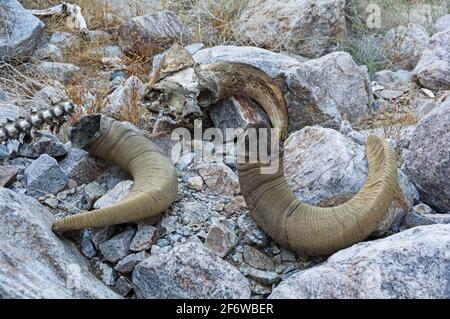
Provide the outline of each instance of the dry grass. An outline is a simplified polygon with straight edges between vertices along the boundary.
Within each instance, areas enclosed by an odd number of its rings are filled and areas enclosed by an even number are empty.
[[[118,119],[122,121],[126,121],[131,123],[139,127],[141,125],[142,113],[142,109],[140,106],[140,100],[139,89],[134,81],[129,93],[122,103],[122,106],[118,113]]]

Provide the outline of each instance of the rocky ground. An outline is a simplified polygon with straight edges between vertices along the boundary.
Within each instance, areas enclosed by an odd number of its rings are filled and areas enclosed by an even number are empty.
[[[343,17],[351,1],[250,1],[225,25],[201,15],[204,3],[198,6],[200,22],[187,19],[193,7],[180,8],[170,1],[140,1],[139,11],[126,1],[111,1],[101,17],[94,6],[81,8],[90,29],[87,35],[67,29],[59,19],[33,17],[17,0],[0,2],[0,55],[0,125],[66,100],[72,100],[80,109],[61,126],[46,128],[0,145],[0,297],[9,298],[406,298],[450,298],[450,151],[450,16],[444,2],[443,13],[431,19],[424,4],[402,25],[389,25],[380,44],[393,57],[389,69],[372,70],[351,53],[342,51],[336,39],[350,37],[353,22]],[[126,196],[134,183],[126,172],[71,145],[68,138],[70,127],[81,115],[99,112],[130,123],[169,153],[171,148],[170,133],[173,128],[192,125],[192,120],[180,119],[165,109],[154,108],[145,95],[145,85],[174,41],[181,41],[199,64],[221,61],[236,61],[255,65],[278,81],[283,90],[290,117],[289,136],[285,143],[285,174],[291,188],[300,199],[312,205],[329,206],[346,201],[360,189],[368,172],[364,144],[369,133],[388,138],[398,157],[400,190],[389,208],[387,216],[368,240],[328,256],[310,258],[284,249],[267,237],[249,216],[236,173],[236,153],[232,142],[226,150],[210,142],[203,144],[204,162],[195,162],[195,152],[189,152],[176,161],[179,190],[177,200],[158,220],[149,220],[97,229],[88,229],[62,237],[50,231],[54,218],[108,206]],[[236,127],[267,118],[252,101],[236,97],[211,106],[196,117],[203,119],[204,127]],[[54,2],[19,1],[27,8],[46,8]],[[305,16],[291,15],[294,9]],[[282,44],[273,42],[274,38],[283,39]],[[201,22],[201,33],[194,26]]]

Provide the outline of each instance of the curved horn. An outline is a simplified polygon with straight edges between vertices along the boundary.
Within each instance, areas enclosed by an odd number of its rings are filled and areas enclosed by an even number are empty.
[[[397,169],[395,157],[388,143],[375,136],[369,136],[366,147],[369,170],[367,178],[363,187],[352,199],[341,205],[327,208],[314,207],[299,201],[286,182],[283,169],[283,151],[275,155],[271,166],[279,164],[277,172],[272,174],[261,174],[261,168],[266,165],[259,163],[238,163],[238,172],[241,189],[252,216],[263,230],[276,241],[287,248],[309,255],[326,255],[365,239],[373,232],[384,216],[393,198],[397,175]],[[234,95],[247,96],[259,104],[268,115],[273,126],[281,130],[281,139],[287,136],[288,117],[283,95],[273,80],[261,70],[244,64],[227,62],[201,66],[201,84],[220,99]]]
[[[212,100],[215,101],[232,96],[246,96],[258,103],[268,116],[273,127],[279,129],[279,138],[283,139],[287,137],[288,123],[288,112],[285,103],[283,94],[279,87],[273,79],[260,69],[247,64],[231,62],[222,62],[220,63],[214,63],[200,66],[197,71],[200,75],[200,86],[208,91],[208,93],[214,95]]]
[[[177,194],[177,175],[174,167],[170,160],[148,139],[120,122],[100,115],[92,115],[82,118],[72,133],[71,139],[74,145],[84,148],[91,154],[117,164],[132,175],[134,182],[133,188],[128,196],[121,201],[111,206],[80,214],[66,217],[56,221],[53,225],[53,230],[59,232],[104,226],[134,221],[154,216],[161,213],[169,207],[175,199]]]

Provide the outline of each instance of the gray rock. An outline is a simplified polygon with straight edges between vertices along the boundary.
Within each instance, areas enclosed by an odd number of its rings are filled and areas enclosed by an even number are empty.
[[[134,103],[138,103],[142,98],[144,94],[144,84],[139,78],[135,76],[130,76],[124,84],[119,86],[116,90],[107,97],[103,103],[103,108],[102,112],[109,116],[117,116],[120,111],[125,111],[124,107],[128,107]]]
[[[203,179],[199,176],[191,176],[187,181],[187,187],[194,190],[198,191],[202,191],[203,189]]]
[[[65,83],[67,83],[74,78],[76,74],[80,72],[80,68],[72,64],[56,62],[48,62],[44,61],[37,65],[37,71],[44,75]]]
[[[87,184],[83,191],[86,201],[91,205],[106,193],[106,187],[104,184],[100,184],[96,182],[92,182],[88,184]]]
[[[245,275],[247,276],[254,280],[263,285],[271,285],[274,283],[279,282],[280,278],[276,272],[270,271],[265,271],[252,268],[251,269],[250,267],[243,272],[247,274]]]
[[[405,216],[402,222],[402,226],[405,228],[411,228],[419,226],[437,224],[450,224],[450,214],[438,214],[430,207],[422,203],[415,206],[412,211]]]
[[[62,53],[61,49],[57,46],[53,44],[49,43],[43,43],[38,46],[35,51],[33,57],[38,60],[42,61],[46,61],[59,62],[62,60]]]
[[[68,32],[63,32],[57,31],[52,34],[52,35],[49,40],[49,43],[56,46],[61,49],[70,49],[75,47],[79,45],[80,40],[79,39],[75,34]]]
[[[73,180],[79,184],[88,183],[92,181],[97,177],[99,173],[99,169],[96,162],[93,158],[89,156],[88,152],[74,147],[69,146],[66,150],[68,154],[60,163],[61,168],[68,174],[69,178]]]
[[[420,194],[421,200],[435,209],[439,212],[445,213],[450,210],[450,180],[448,179],[450,155],[448,151],[450,147],[450,100],[443,103],[432,111],[424,118],[420,121],[414,133],[408,155],[405,161],[404,168],[405,172],[409,178],[416,186]]]
[[[36,141],[28,144],[22,144],[19,150],[19,154],[24,157],[31,158],[37,158],[44,153],[52,157],[60,157],[68,154],[63,144],[59,140],[58,138],[49,132],[40,131]]]
[[[205,47],[203,43],[194,43],[183,47],[192,55],[201,50],[205,48]],[[153,57],[152,66],[152,71],[155,71],[158,67],[160,64],[166,53],[164,52],[165,53],[160,53],[158,54]]]
[[[242,243],[247,244],[255,245],[259,247],[263,247],[267,245],[269,240],[265,233],[261,230],[253,219],[247,214],[241,214],[238,218],[237,225],[240,231],[242,238]]]
[[[54,218],[52,213],[33,198],[19,194],[4,188],[0,188],[0,247],[0,295],[4,298],[32,299],[55,298],[59,299],[74,298],[117,298],[121,297],[110,290],[90,273],[88,264],[71,242],[54,234],[51,228]]]
[[[431,99],[427,98],[426,99],[422,98],[417,98],[415,102],[415,109],[414,114],[417,120],[421,120],[437,106],[439,106],[439,104],[435,99]]]
[[[160,11],[146,15],[133,18],[123,25],[119,31],[119,36],[122,49],[126,52],[136,54],[147,57],[150,57],[169,48],[174,41],[180,41],[184,43],[192,42],[193,37],[189,30],[187,30],[177,16],[173,12],[167,11]]]
[[[410,72],[402,70],[401,71],[409,73],[410,75],[409,77],[401,77],[402,73],[399,72],[400,70],[396,72],[389,70],[383,70],[375,73],[373,79],[380,85],[389,90],[402,90],[407,89],[411,81],[411,76],[412,76]]]
[[[226,256],[236,245],[238,241],[236,234],[225,227],[218,225],[213,225],[209,230],[205,240],[205,246],[211,250],[217,255],[222,258]]]
[[[98,249],[100,244],[106,241],[112,237],[114,235],[116,228],[115,226],[105,226],[107,227],[98,228],[94,228],[91,233],[91,240],[96,248],[97,249]]]
[[[89,259],[97,255],[97,251],[92,241],[91,240],[91,231],[89,230],[84,230],[81,234],[80,241],[81,253],[82,251],[83,255]]]
[[[450,14],[446,14],[448,15],[443,16],[436,21],[434,28],[436,33],[445,31],[450,29]]]
[[[208,164],[203,164],[198,167],[198,173],[203,179],[206,185],[214,192],[218,194],[227,195],[234,195],[240,193],[240,188],[238,176],[229,167],[222,163],[206,163]]]
[[[0,144],[0,160],[5,160],[10,158],[11,154],[11,153],[8,149],[6,145]]]
[[[40,110],[47,109],[58,103],[68,101],[69,97],[67,96],[66,89],[63,84],[57,81],[53,81],[52,85],[46,85],[35,94],[32,99],[31,104],[36,110]]]
[[[97,209],[109,206],[119,201],[129,194],[131,190],[133,185],[133,181],[123,181],[119,183],[113,188],[113,189],[109,191],[94,203],[94,208]]]
[[[15,0],[9,0],[0,2],[0,57],[9,57],[21,59],[27,58],[31,56],[35,48],[45,24],[25,10],[19,2]]]
[[[1,165],[0,168],[0,187],[4,187],[8,185],[13,182],[17,175],[19,171],[19,166],[13,165]]]
[[[153,255],[136,266],[132,276],[132,281],[135,292],[138,299],[168,298],[221,298],[225,299],[232,298],[250,298],[250,290],[248,281],[241,273],[227,262],[222,260],[209,250],[205,248],[202,244],[194,242],[189,242],[185,244],[178,245],[166,254]]]
[[[407,299],[424,298],[430,298],[445,299],[450,297],[450,291],[448,283],[448,267],[450,260],[448,252],[450,245],[450,225],[432,225],[414,228],[377,241],[359,243],[349,248],[340,251],[332,256],[324,263],[319,266],[294,274],[275,288],[269,298],[344,298],[348,299],[361,298],[403,298]]]
[[[131,254],[127,256],[118,262],[114,268],[115,270],[124,274],[126,274],[132,272],[136,265],[144,260],[150,256],[151,255],[144,251],[135,254]]]
[[[430,38],[428,33],[424,27],[416,24],[409,24],[406,26],[399,26],[388,31],[384,39],[387,49],[387,53],[394,69],[406,69],[411,70],[416,66],[420,59],[424,50],[427,48]]]
[[[114,286],[115,282],[115,274],[113,268],[111,267],[107,264],[102,262],[97,262],[94,267],[97,274],[100,277],[104,284],[108,286]]]
[[[244,261],[250,266],[257,269],[267,271],[274,271],[275,269],[273,261],[266,255],[264,253],[257,249],[251,246],[247,245],[244,246],[243,255]]]
[[[111,262],[116,262],[124,258],[130,251],[130,245],[133,238],[135,234],[135,229],[128,229],[114,236],[110,239],[104,242],[99,244],[99,249],[105,259]]]
[[[291,1],[267,0],[262,1],[250,0],[235,23],[236,32],[243,41],[253,43],[257,46],[278,50],[282,48],[293,50],[297,53],[309,57],[320,57],[338,41],[346,38],[346,27],[344,10],[346,2],[342,0],[335,1],[329,0],[322,1],[312,0],[295,0]]]
[[[450,89],[450,63],[447,61],[450,61],[450,29],[435,34],[430,40],[430,46],[423,52],[422,57],[413,72],[414,75],[423,86],[429,89],[440,90],[446,90]]]
[[[149,14],[159,9],[162,5],[161,0],[142,0],[130,2],[129,0],[100,0],[99,2],[106,5],[107,11],[111,13],[115,16],[117,16],[125,20],[128,20],[139,15]]]
[[[14,121],[20,117],[24,115],[24,111],[19,107],[13,104],[7,102],[5,103],[1,102],[3,103],[0,103],[0,125],[2,125],[8,122],[8,120],[10,121]]]
[[[45,195],[46,193],[55,194],[64,189],[67,184],[68,176],[66,172],[61,168],[56,160],[46,154],[43,154],[30,165],[26,168],[24,173],[26,178],[27,192],[32,195],[37,196]]]
[[[132,291],[133,287],[131,282],[130,281],[130,280],[123,276],[120,276],[115,283],[114,288],[115,291],[119,294],[124,297],[126,296]]]
[[[302,64],[292,57],[253,47],[220,46],[201,50],[193,55],[195,62],[202,64],[227,61],[247,63],[259,68],[273,78],[283,79],[284,89],[284,94],[290,118],[290,131],[299,130],[305,126],[319,124],[323,126],[339,129],[342,118],[348,120],[352,123],[358,123],[370,114],[371,92],[367,69],[365,66],[358,66],[349,54],[342,52],[336,52],[324,56],[319,59],[308,61]]]
[[[150,249],[152,245],[156,242],[158,236],[158,232],[157,228],[151,225],[144,223],[139,223],[137,231],[131,243],[130,248],[133,251],[137,252],[146,250]]]
[[[381,91],[376,93],[376,96],[385,100],[395,100],[404,95],[405,92],[404,91],[392,90],[383,90]]]

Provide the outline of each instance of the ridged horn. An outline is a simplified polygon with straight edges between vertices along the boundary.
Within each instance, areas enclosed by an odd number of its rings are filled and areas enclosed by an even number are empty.
[[[279,138],[283,139],[287,136],[288,124],[288,112],[285,103],[283,94],[276,82],[262,70],[247,64],[231,62],[222,62],[203,65],[196,71],[200,74],[200,86],[207,92],[206,96],[208,96],[206,104],[232,96],[245,96],[250,98],[258,103],[268,116],[273,127],[279,129]],[[199,98],[199,104],[204,97],[201,92]]]
[[[396,186],[397,172],[395,157],[388,143],[375,136],[370,136],[366,144],[366,149],[368,164],[368,173],[364,186],[353,198],[343,204],[333,207],[315,207],[300,201],[289,187],[285,179],[283,169],[283,151],[275,158],[271,165],[279,165],[276,174],[261,174],[261,168],[268,165],[259,163],[238,163],[238,171],[241,190],[252,216],[260,227],[272,238],[277,242],[287,248],[308,255],[327,255],[365,239],[373,232],[385,215],[394,195],[394,190]]]
[[[339,206],[324,208],[311,206],[300,201],[288,186],[284,176],[282,151],[274,156],[271,167],[278,164],[278,170],[272,174],[262,174],[260,169],[268,164],[258,163],[238,163],[238,172],[241,190],[253,218],[267,234],[280,244],[289,249],[309,255],[327,255],[365,239],[372,233],[385,215],[394,195],[397,178],[397,169],[395,156],[387,142],[375,136],[369,136],[366,146],[368,165],[368,176],[362,189],[350,200]],[[287,134],[288,120],[284,98],[282,92],[273,80],[261,70],[244,64],[227,62],[206,65],[201,67],[204,72],[200,78],[206,79],[202,85],[220,99],[235,95],[249,97],[259,104],[269,116],[272,126],[280,129],[282,141]]]
[[[113,119],[98,115],[90,115],[81,119],[71,133],[71,140],[74,145],[85,149],[91,154],[116,164],[130,173],[134,181],[133,187],[129,195],[119,202],[108,207],[63,218],[53,223],[53,231],[60,232],[106,226],[140,220],[157,215],[165,211],[173,202],[176,198],[177,192],[177,174],[171,161],[158,147],[145,137],[122,123]]]

